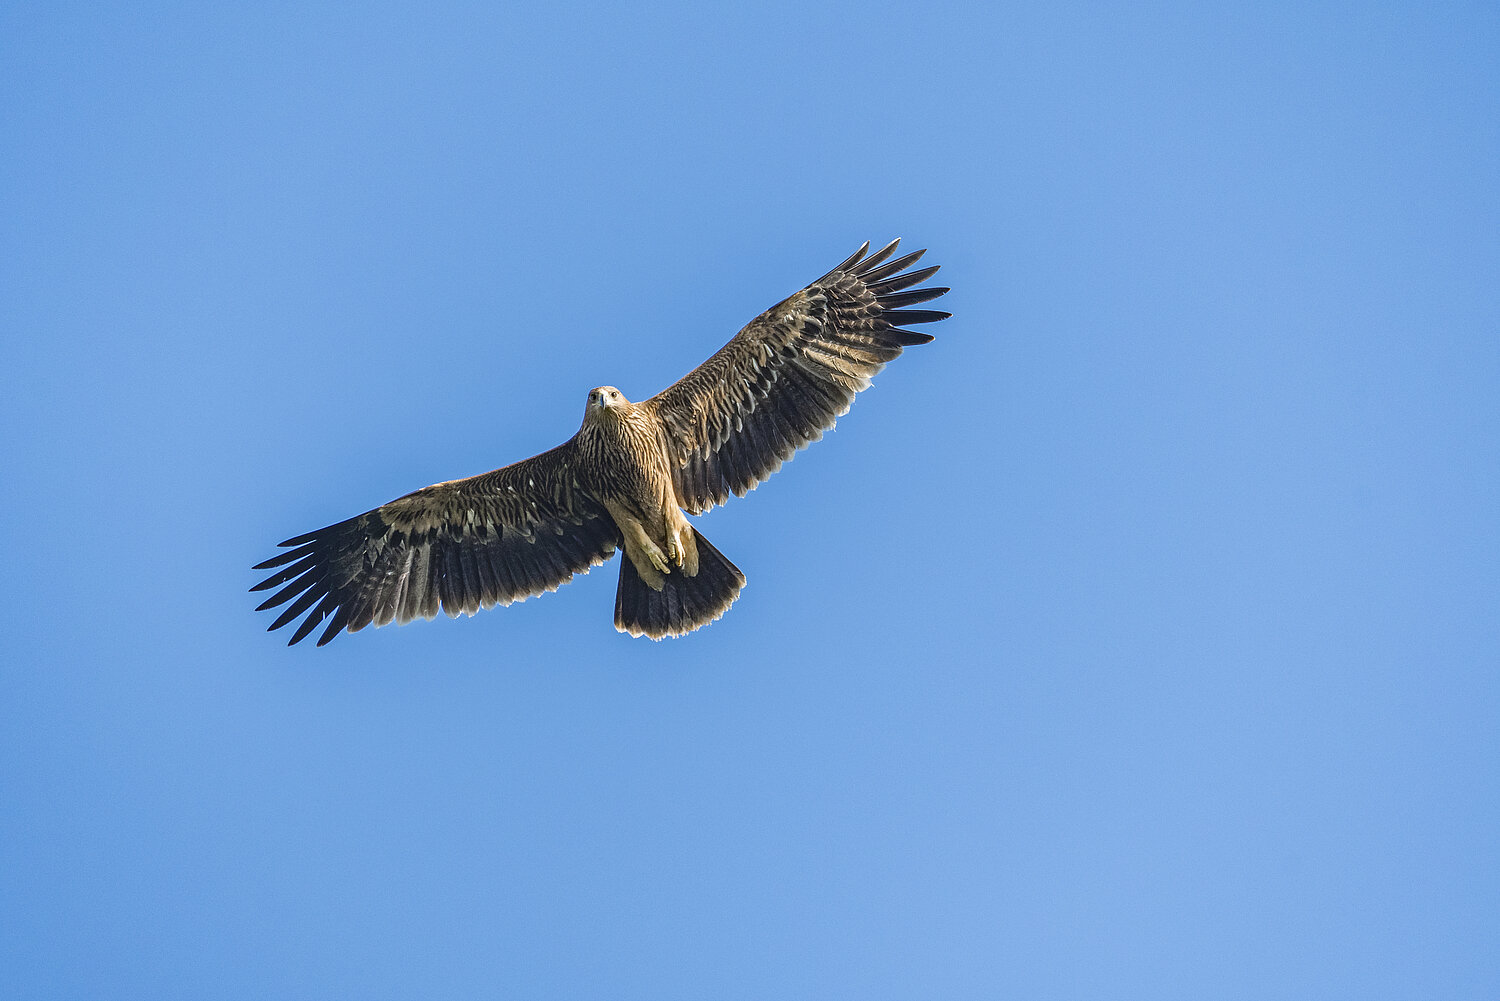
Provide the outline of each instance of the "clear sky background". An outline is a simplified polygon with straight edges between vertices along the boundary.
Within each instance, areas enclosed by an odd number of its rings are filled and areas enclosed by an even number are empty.
[[[0,995],[19,998],[1496,998],[1500,989],[1500,15],[1494,4],[1206,5],[521,7],[424,5],[8,5],[0,16],[0,312],[4,600],[0,610]],[[431,483],[500,466],[565,440],[600,382],[645,398],[702,361],[745,322],[870,240],[930,246],[955,316],[883,373],[836,430],[755,492],[698,522],[750,581],[726,618],[682,641],[632,641],[611,628],[617,563],[525,605],[286,648],[247,590],[275,543]]]

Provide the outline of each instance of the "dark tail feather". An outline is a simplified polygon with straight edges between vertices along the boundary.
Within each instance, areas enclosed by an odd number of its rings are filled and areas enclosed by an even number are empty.
[[[656,592],[642,580],[628,556],[622,556],[615,614],[615,628],[634,636],[647,636],[656,640],[669,636],[681,636],[719,618],[732,605],[747,580],[742,572],[694,529],[699,565],[697,577],[689,577],[678,567],[666,575],[663,590]]]

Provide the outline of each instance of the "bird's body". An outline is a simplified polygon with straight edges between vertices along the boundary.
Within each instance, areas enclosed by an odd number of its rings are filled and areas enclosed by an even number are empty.
[[[600,387],[592,392],[582,427],[575,439],[588,489],[601,500],[622,533],[626,555],[644,581],[654,590],[662,591],[665,577],[675,566],[696,577],[698,564],[692,528],[685,517],[673,483],[663,428],[650,407],[630,403],[615,387]]]
[[[686,520],[751,489],[845,414],[853,397],[901,348],[933,339],[900,326],[943,319],[947,312],[899,308],[938,297],[946,288],[910,289],[938,268],[901,273],[921,256],[921,250],[885,264],[897,248],[895,241],[866,259],[867,244],[826,276],[758,317],[704,364],[655,397],[635,404],[610,385],[591,390],[580,430],[569,441],[547,452],[483,475],[429,486],[357,517],[282,543],[289,550],[255,567],[276,571],[251,590],[282,587],[261,609],[291,602],[269,628],[276,629],[309,611],[290,641],[296,643],[327,618],[320,646],[345,629],[464,613],[548,591],[624,549],[614,622],[619,630],[656,639],[684,634],[720,617],[738,596],[746,577]]]

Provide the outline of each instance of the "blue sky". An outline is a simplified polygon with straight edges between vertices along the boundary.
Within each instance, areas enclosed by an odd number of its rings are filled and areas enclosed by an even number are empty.
[[[1205,998],[1480,998],[1500,994],[1500,182],[1500,17],[1492,5],[810,6],[507,9],[496,5],[52,5],[0,12],[0,315],[6,566],[0,711],[0,992],[15,997]],[[640,399],[687,372],[752,317],[871,239],[930,247],[956,316],[882,374],[836,430],[755,492],[698,522],[750,581],[726,618],[680,642],[633,641],[611,629],[615,565],[520,606],[286,649],[246,591],[274,544],[432,482],[489,470],[559,443],[577,429],[588,387],[607,382]]]

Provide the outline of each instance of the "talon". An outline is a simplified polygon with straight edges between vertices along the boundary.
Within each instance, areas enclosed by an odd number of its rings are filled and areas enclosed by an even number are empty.
[[[663,573],[670,573],[671,566],[666,556],[662,553],[660,549],[653,545],[649,549],[647,553],[653,565]]]
[[[676,549],[674,556],[679,567],[690,577],[696,577],[699,569],[699,558],[691,527],[684,527],[680,531],[672,533],[671,540]]]

